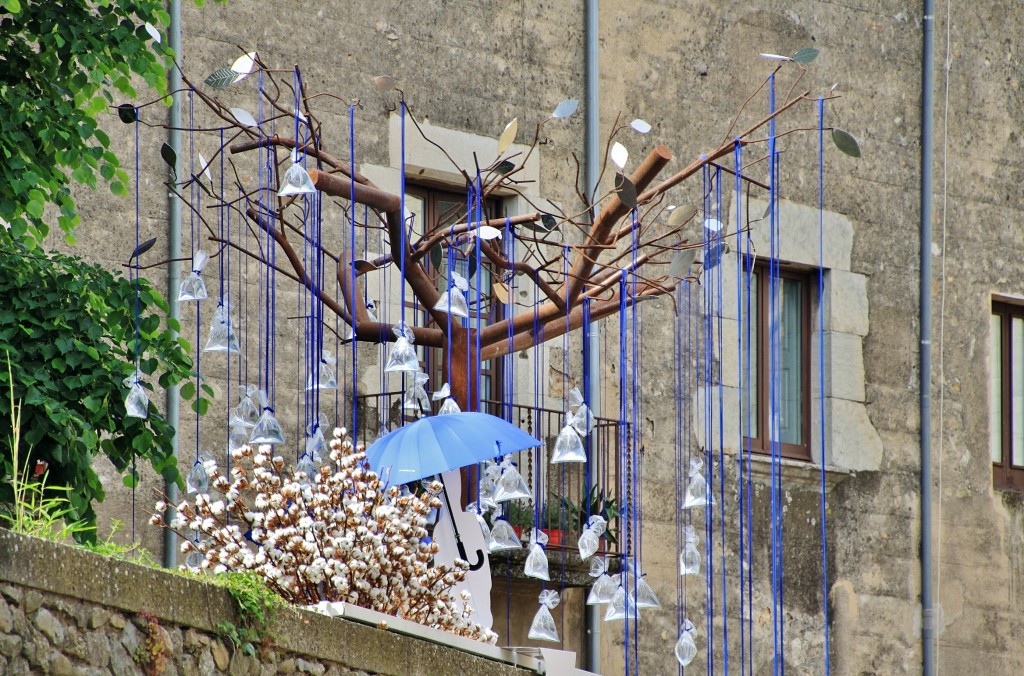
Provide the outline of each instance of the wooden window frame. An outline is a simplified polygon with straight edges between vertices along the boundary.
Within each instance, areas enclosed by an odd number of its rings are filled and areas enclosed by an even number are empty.
[[[439,198],[444,198],[448,201],[466,203],[465,191],[461,194],[448,186],[417,183],[406,185],[406,193],[424,201],[424,230],[431,228],[445,214],[439,213],[437,203]],[[431,384],[438,389],[447,379],[443,364],[443,358],[440,349],[428,349],[425,353],[424,372],[431,376]],[[490,365],[481,369],[481,376],[490,379],[490,400],[502,403],[503,389],[502,359],[492,359]],[[504,210],[501,199],[489,198],[485,201],[485,218],[499,218]],[[484,317],[485,324],[500,320],[504,307],[492,297],[492,308],[490,317]],[[423,258],[424,265],[432,280],[438,284],[439,271],[433,269],[429,256]],[[490,271],[492,283],[500,278],[502,272],[494,270],[488,259],[482,257],[482,265]],[[430,324],[430,316],[424,312],[428,327]],[[465,214],[465,208],[458,212],[459,219]],[[489,405],[484,402],[485,411]]]
[[[801,444],[778,442],[779,452],[783,458],[807,462],[812,462],[811,443],[811,343],[812,287],[812,283],[817,277],[816,271],[780,264],[779,277],[802,282],[800,329],[801,353],[800,357],[801,371],[800,381],[801,385]],[[768,322],[770,286],[768,282],[769,262],[759,261],[754,265],[753,274],[758,276],[757,291],[757,386],[755,395],[757,399],[757,436],[751,437],[744,436],[744,444],[752,453],[771,456],[772,448],[767,438],[770,389],[764,386],[768,383],[770,365],[768,356],[770,337]],[[746,285],[745,277],[740,283]],[[744,314],[741,308],[738,315]]]
[[[992,315],[1000,316],[1000,344],[1001,348],[1000,371],[1002,375],[1000,401],[990,403],[999,406],[1001,426],[1001,462],[992,462],[993,487],[998,490],[1008,490],[1024,492],[1024,465],[1014,466],[1012,459],[1013,429],[1012,398],[1013,349],[1012,340],[1012,318],[1024,319],[1024,304],[993,300],[992,305]]]

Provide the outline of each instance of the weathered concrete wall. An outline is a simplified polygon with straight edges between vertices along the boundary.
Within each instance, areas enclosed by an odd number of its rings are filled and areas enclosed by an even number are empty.
[[[146,673],[136,658],[141,644],[143,653],[149,632],[143,612],[156,617],[160,626],[156,633],[167,649],[166,674],[253,674],[302,673],[359,676],[373,674],[522,674],[531,672],[451,648],[339,618],[330,618],[305,610],[283,609],[276,612],[269,633],[271,646],[252,659],[225,645],[215,632],[218,621],[239,622],[234,603],[225,590],[191,579],[128,563],[114,561],[86,551],[0,530],[0,672],[7,674],[34,674],[77,675]]]
[[[818,96],[838,81],[842,100],[830,104],[827,123],[847,128],[860,139],[865,157],[855,162],[832,151],[827,156],[826,207],[853,222],[851,272],[866,278],[869,328],[862,337],[864,407],[883,448],[876,470],[835,477],[829,488],[829,577],[832,599],[832,661],[837,673],[917,673],[920,669],[918,447],[918,186],[921,8],[890,0],[765,2],[637,1],[608,0],[601,3],[601,128],[607,132],[617,114],[644,117],[656,127],[648,137],[627,139],[634,158],[663,142],[677,155],[671,170],[720,142],[737,108],[769,69],[758,52],[788,53],[813,44],[823,51],[800,84]],[[942,368],[935,371],[937,496],[938,594],[942,606],[939,660],[947,673],[966,673],[984,663],[996,674],[1023,671],[1024,510],[1018,496],[992,491],[988,449],[988,319],[991,293],[1024,295],[1020,193],[1022,100],[1018,36],[1024,32],[1024,15],[1012,2],[953,5],[951,17],[938,16],[940,56],[947,22],[951,31],[949,80],[938,74],[939,115],[948,84],[948,134],[939,123],[939,184],[945,179],[944,240],[936,230],[933,343]],[[302,65],[309,88],[364,100],[357,116],[358,161],[387,166],[389,98],[372,90],[368,78],[381,72],[398,76],[417,114],[440,126],[495,137],[512,115],[524,122],[545,116],[560,99],[583,95],[582,8],[576,2],[420,2],[385,7],[373,2],[319,3],[299,8],[237,0],[226,5],[185,12],[185,70],[197,79],[234,59],[238,42],[275,66]],[[646,568],[664,603],[675,595],[672,446],[670,303],[644,309],[646,344],[667,349],[646,355],[643,392],[648,427],[644,481]],[[786,664],[800,672],[822,672],[823,646],[815,486],[783,476],[791,504],[786,514],[787,625]],[[126,201],[84,194],[80,250],[115,267],[125,258],[113,243],[125,241],[134,208]],[[541,192],[551,199],[572,205],[573,152],[582,153],[582,119],[547,127],[541,158]],[[641,674],[673,673],[674,612],[645,614],[641,635]],[[783,162],[785,198],[804,205],[816,205],[814,147],[792,139]],[[162,234],[164,213],[157,140],[147,140],[143,234]],[[334,148],[345,147],[343,105],[327,104],[324,119]],[[765,608],[764,533],[759,530],[755,564],[759,614]],[[603,672],[621,671],[621,650],[606,631]],[[770,652],[770,624],[755,627],[758,670]],[[111,511],[126,514],[130,497],[111,481]],[[687,589],[689,607],[702,608],[703,589]],[[697,190],[673,196],[675,203],[700,203]],[[729,597],[730,616],[740,606]]]

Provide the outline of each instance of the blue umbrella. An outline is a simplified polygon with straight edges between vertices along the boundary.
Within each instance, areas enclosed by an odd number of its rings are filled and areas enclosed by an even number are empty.
[[[519,451],[542,445],[540,441],[503,419],[481,412],[461,412],[452,414],[426,417],[389,433],[372,444],[366,452],[371,469],[381,476],[388,476],[391,484],[403,484],[488,460],[502,453]],[[461,540],[445,487],[443,493],[452,524],[460,557],[469,562],[465,547]],[[477,550],[477,562],[470,565],[470,570],[478,570],[483,564],[483,550]]]
[[[366,452],[372,470],[382,476],[387,476],[392,484],[403,484],[488,460],[502,453],[515,452],[542,445],[540,441],[508,422],[495,416],[478,412],[463,412],[452,414],[426,417],[393,431],[372,444]]]

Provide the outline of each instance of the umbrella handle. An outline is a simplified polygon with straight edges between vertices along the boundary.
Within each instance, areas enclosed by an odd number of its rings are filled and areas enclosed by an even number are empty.
[[[473,571],[479,570],[484,565],[484,554],[482,550],[478,549],[476,552],[477,558],[477,562],[474,564],[470,564],[470,570]],[[469,560],[465,546],[460,538],[457,542],[457,548],[461,559],[469,562]]]

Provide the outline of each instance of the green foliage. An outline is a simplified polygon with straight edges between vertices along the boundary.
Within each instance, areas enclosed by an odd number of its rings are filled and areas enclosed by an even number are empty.
[[[613,544],[617,543],[617,519],[619,515],[617,502],[614,497],[607,496],[603,490],[595,486],[591,490],[587,500],[589,505],[582,501],[578,503],[564,496],[557,496],[565,513],[569,529],[576,533],[582,533],[590,516],[599,515],[606,519],[607,525],[604,537]],[[556,500],[556,496],[552,496],[552,500]]]
[[[9,502],[0,505],[0,522],[15,532],[60,542],[66,541],[76,534],[87,530],[89,526],[77,521],[64,521],[72,512],[68,499],[62,494],[62,489],[46,486],[47,476],[44,464],[33,465],[30,477],[28,459],[21,454],[21,431],[22,405],[14,399],[14,387],[8,384],[10,434],[8,438],[11,468],[8,488],[12,496]],[[9,357],[7,363],[8,381],[13,371]]]
[[[237,605],[239,624],[221,620],[216,626],[218,634],[234,648],[249,656],[255,656],[257,650],[269,647],[270,638],[269,630],[275,612],[285,604],[284,600],[269,588],[263,578],[255,573],[248,572],[242,573],[230,572],[217,575],[212,578],[203,578],[227,590]]]
[[[160,55],[169,56],[169,50],[149,35],[147,23],[158,29],[170,25],[164,0],[0,0],[0,145],[0,219],[9,224],[14,237],[34,247],[50,232],[44,220],[44,205],[56,204],[58,226],[70,244],[79,218],[69,190],[72,181],[95,188],[99,175],[115,195],[127,195],[129,180],[112,148],[111,139],[100,129],[99,115],[112,113],[116,94],[134,100],[138,95],[131,81],[136,76],[157,92],[166,95],[166,69]]]
[[[28,447],[27,467],[41,460],[49,465],[48,479],[52,487],[64,487],[70,509],[63,516],[69,521],[95,525],[94,501],[104,499],[104,490],[92,466],[92,458],[102,451],[131,486],[138,480],[131,463],[136,456],[146,459],[166,480],[182,483],[172,451],[173,429],[151,401],[148,419],[125,417],[126,377],[135,375],[136,285],[129,280],[76,258],[54,253],[45,255],[14,241],[0,229],[0,299],[0,352],[9,355],[11,372],[0,372],[0,388],[13,388],[10,401],[0,396],[0,440],[13,439],[14,401],[20,401],[21,441]],[[155,311],[167,312],[167,302],[143,279],[139,285],[139,368],[144,376],[143,386],[152,393],[154,381],[161,387],[172,387],[190,377],[192,364],[188,344],[170,331],[179,328],[176,322],[164,322]],[[6,452],[0,470],[0,504],[13,504],[11,454]],[[75,534],[78,540],[95,541],[95,530]]]
[[[83,547],[95,553],[117,560],[155,568],[159,568],[160,564],[155,560],[150,552],[137,543],[129,544],[122,544],[115,541],[116,534],[123,530],[123,523],[114,518],[111,523],[111,530],[106,539],[82,543]]]

